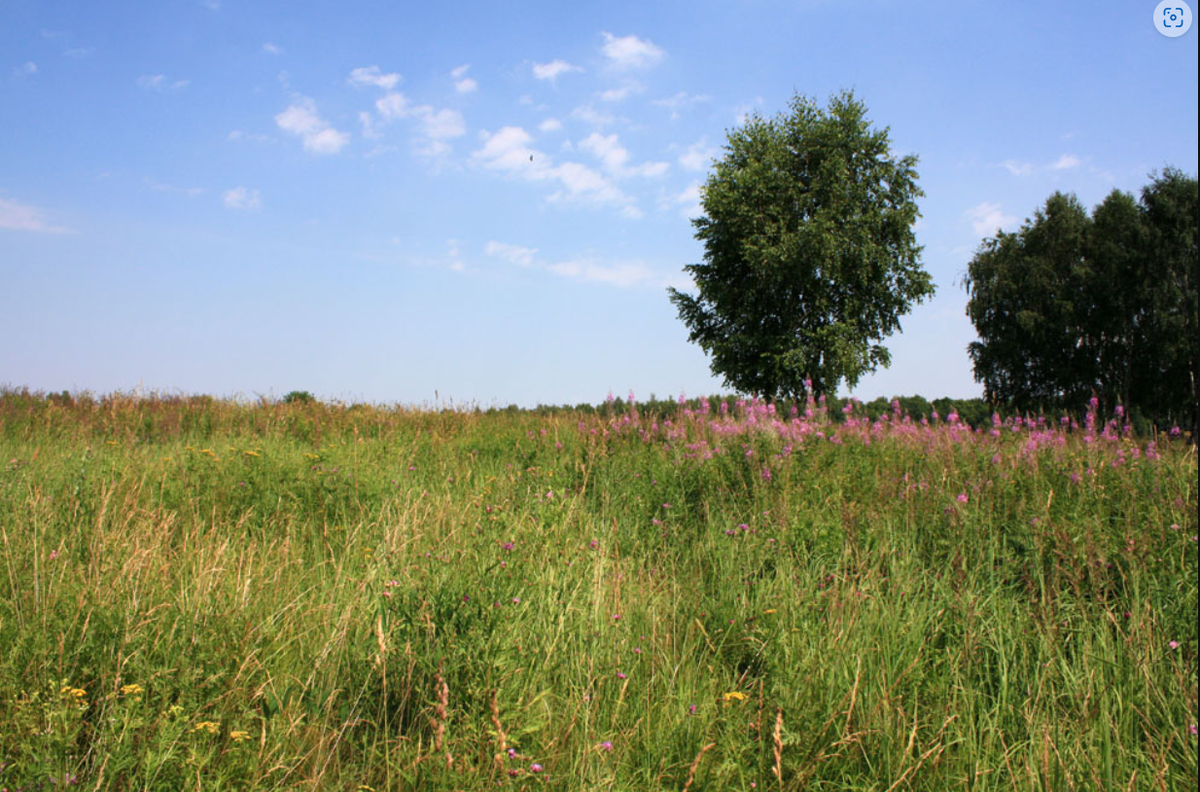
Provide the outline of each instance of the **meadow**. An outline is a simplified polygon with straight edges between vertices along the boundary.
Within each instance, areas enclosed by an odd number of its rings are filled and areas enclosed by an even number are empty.
[[[955,415],[878,415],[812,403],[792,409],[730,399],[693,401],[650,412],[623,398],[593,411],[496,412],[266,402],[244,404],[201,397],[52,397],[11,390],[0,394],[0,789],[9,790],[477,790],[1195,790],[1197,783],[1197,454],[1187,437],[1135,434],[1117,417],[1006,419],[971,428]]]

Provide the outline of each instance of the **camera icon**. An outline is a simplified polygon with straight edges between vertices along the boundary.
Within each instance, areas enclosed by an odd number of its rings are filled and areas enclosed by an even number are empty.
[[[1182,35],[1190,29],[1192,21],[1192,11],[1186,0],[1163,0],[1154,8],[1153,21],[1156,29],[1166,37],[1177,37]]]

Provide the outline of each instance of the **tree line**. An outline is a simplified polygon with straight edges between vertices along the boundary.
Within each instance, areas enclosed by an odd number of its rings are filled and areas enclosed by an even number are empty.
[[[917,157],[893,151],[887,129],[870,125],[864,104],[848,91],[833,96],[825,108],[798,94],[787,111],[771,119],[754,114],[728,134],[726,147],[701,189],[702,215],[693,221],[696,239],[704,245],[703,261],[684,266],[695,284],[694,293],[670,288],[669,294],[690,336],[710,358],[711,370],[735,390],[773,400],[806,398],[809,393],[833,396],[843,381],[850,386],[891,361],[883,340],[900,328],[901,317],[935,292],[913,232],[918,213]],[[1089,214],[1074,195],[1056,193],[1017,231],[982,240],[963,280],[969,295],[967,311],[979,337],[966,348],[989,407],[1003,414],[1082,413],[1096,397],[1105,416],[1117,409],[1161,426],[1198,423],[1197,180],[1169,167],[1154,177],[1138,197],[1115,190]]]
[[[969,265],[964,283],[970,298],[966,309],[980,339],[968,345],[976,379],[983,384],[988,401],[1014,411],[1079,410],[1095,396],[1104,415],[1118,410],[1135,413],[1161,426],[1197,423],[1198,336],[1197,305],[1197,179],[1168,167],[1142,188],[1139,198],[1116,189],[1089,213],[1074,195],[1056,192],[1015,233],[1001,232],[983,241]]]

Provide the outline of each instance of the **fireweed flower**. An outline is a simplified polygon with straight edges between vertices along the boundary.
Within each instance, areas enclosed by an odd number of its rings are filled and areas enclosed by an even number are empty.
[[[598,746],[599,749],[610,753],[613,749],[613,744],[609,741],[602,741]]]

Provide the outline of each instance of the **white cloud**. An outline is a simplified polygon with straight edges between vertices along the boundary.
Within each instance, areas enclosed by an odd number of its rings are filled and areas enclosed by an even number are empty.
[[[532,142],[532,137],[520,127],[507,126],[492,134],[484,133],[484,146],[471,154],[474,159],[490,169],[522,173],[528,178],[547,178],[548,161],[542,153],[530,148],[528,144]]]
[[[538,129],[543,132],[550,132],[562,130],[562,123],[558,120],[554,118],[548,118],[540,123]]]
[[[373,116],[368,111],[361,111],[358,116],[362,129],[363,136],[368,139],[376,140],[382,137],[382,133],[380,132]]]
[[[449,109],[436,109],[429,105],[412,105],[405,95],[398,92],[390,92],[376,101],[375,108],[384,123],[397,119],[414,119],[419,122],[422,136],[417,142],[417,153],[432,157],[442,157],[450,153],[451,147],[444,141],[466,134],[466,123],[460,112]],[[364,112],[359,115],[364,131],[364,136],[375,139],[381,136],[379,125],[369,113]]]
[[[1072,154],[1063,154],[1051,167],[1055,170],[1061,170],[1075,168],[1081,164],[1080,158]]]
[[[144,75],[138,78],[137,83],[142,89],[160,92],[175,91],[183,89],[189,85],[191,81],[185,80],[181,80],[169,81],[164,74],[159,74],[155,75]]]
[[[75,59],[80,59],[88,57],[94,54],[96,50],[94,47],[87,47],[85,48],[71,48],[63,51],[62,56]]]
[[[583,121],[593,126],[600,127],[611,125],[616,120],[614,116],[597,111],[591,104],[580,106],[574,109],[571,114],[573,117]]]
[[[359,67],[352,70],[348,79],[351,84],[362,87],[369,86],[377,87],[385,91],[390,91],[400,82],[401,76],[397,73],[382,73],[378,65],[368,67]]]
[[[205,192],[204,188],[198,187],[183,187],[161,182],[151,178],[147,178],[143,180],[147,187],[157,192],[172,194],[184,195],[190,198],[198,196]]]
[[[582,202],[620,207],[625,215],[631,217],[640,216],[640,212],[629,198],[601,173],[580,163],[570,162],[554,165],[550,157],[531,147],[532,137],[520,127],[509,126],[491,134],[483,133],[484,145],[472,154],[472,159],[483,167],[507,173],[531,182],[549,182],[557,185],[558,189],[547,198],[551,202]]]
[[[31,61],[27,61],[21,66],[13,68],[12,72],[14,77],[21,78],[31,76],[37,73],[38,69],[37,65]]]
[[[598,98],[602,101],[609,102],[618,102],[623,100],[629,95],[630,91],[626,86],[621,88],[616,88],[603,91],[598,94]]]
[[[620,178],[636,175],[652,177],[662,175],[670,167],[666,162],[648,162],[635,167],[629,167],[630,154],[627,149],[621,146],[615,133],[607,136],[594,132],[578,144],[579,148],[596,156],[610,173]]]
[[[622,87],[608,89],[601,92],[597,95],[600,100],[606,102],[619,102],[636,93],[640,93],[645,90],[643,85],[634,81],[625,83]]]
[[[599,282],[623,288],[644,284],[657,280],[653,272],[642,263],[622,263],[607,265],[600,264],[588,259],[561,262],[551,265],[547,268],[556,274],[578,280]]]
[[[584,71],[581,67],[576,66],[559,59],[546,63],[533,63],[532,70],[534,77],[540,80],[548,80],[554,83],[560,75],[575,71]]]
[[[47,224],[40,209],[0,197],[0,229],[37,232],[44,233],[70,233],[69,229]]]
[[[261,208],[261,200],[259,190],[238,186],[226,191],[223,196],[223,202],[225,207],[232,210],[253,211]]]
[[[500,258],[510,263],[525,267],[534,265],[537,249],[494,241],[489,241],[485,247],[485,255]]]
[[[705,137],[689,146],[685,152],[678,159],[679,164],[686,170],[693,171],[701,171],[707,169],[720,152],[717,148],[708,146]]]
[[[284,111],[275,116],[276,123],[283,131],[301,138],[305,149],[316,153],[327,154],[338,153],[349,141],[349,134],[332,128],[325,120],[318,115],[315,104],[310,98],[301,97],[298,102],[290,106]]]
[[[594,132],[578,144],[580,148],[591,153],[599,159],[610,172],[620,172],[624,170],[629,159],[629,151],[621,146],[615,133],[607,136],[603,136],[596,132]]]
[[[601,48],[613,67],[619,69],[645,68],[654,65],[664,57],[665,53],[650,41],[641,39],[633,35],[618,38],[607,32],[602,32],[605,42]]]
[[[1018,218],[1004,213],[1000,205],[992,202],[984,202],[965,211],[965,216],[971,223],[974,233],[979,236],[987,236],[992,235],[1018,222]]]
[[[1010,159],[1003,162],[1003,167],[1013,175],[1021,177],[1029,175],[1033,172],[1034,167],[1031,163],[1023,161],[1018,161]]]
[[[752,112],[764,103],[764,99],[760,96],[756,96],[753,102],[739,105],[735,109],[734,113],[735,121],[738,126],[744,125],[748,120]]]
[[[549,199],[553,202],[575,199],[581,199],[605,204],[626,205],[630,202],[625,195],[600,173],[580,163],[572,162],[564,162],[551,170],[552,176],[565,188],[565,192],[561,190],[551,195]]]
[[[268,142],[271,138],[267,135],[259,133],[249,133],[242,130],[231,130],[226,137],[228,141],[248,140],[255,142]]]
[[[426,104],[413,109],[412,114],[420,119],[424,133],[429,137],[438,140],[465,135],[465,121],[459,112],[448,109],[436,110]]]
[[[696,181],[686,187],[681,191],[673,194],[661,193],[659,197],[659,211],[679,210],[679,215],[689,220],[695,217],[699,217],[704,214],[704,209],[700,202],[700,182]]]
[[[711,97],[706,94],[690,94],[685,91],[680,91],[672,96],[665,98],[652,101],[652,105],[666,108],[670,110],[672,118],[678,118],[680,111],[690,106],[711,101]]]
[[[281,55],[283,52],[282,48],[275,44],[270,42],[266,42],[261,46],[264,52],[271,55]]]
[[[397,92],[388,93],[388,94],[376,101],[375,106],[380,115],[386,120],[395,118],[404,117],[408,111],[409,102],[405,96]]]
[[[485,247],[485,254],[517,266],[548,271],[560,276],[582,281],[603,283],[622,288],[643,285],[658,285],[664,281],[642,262],[619,262],[608,264],[601,263],[592,258],[587,257],[546,264],[537,259],[537,249],[492,240]]]
[[[465,76],[470,67],[468,63],[456,68],[450,72],[455,84],[455,88],[458,93],[469,93],[475,91],[478,87],[478,83],[473,79]]]

